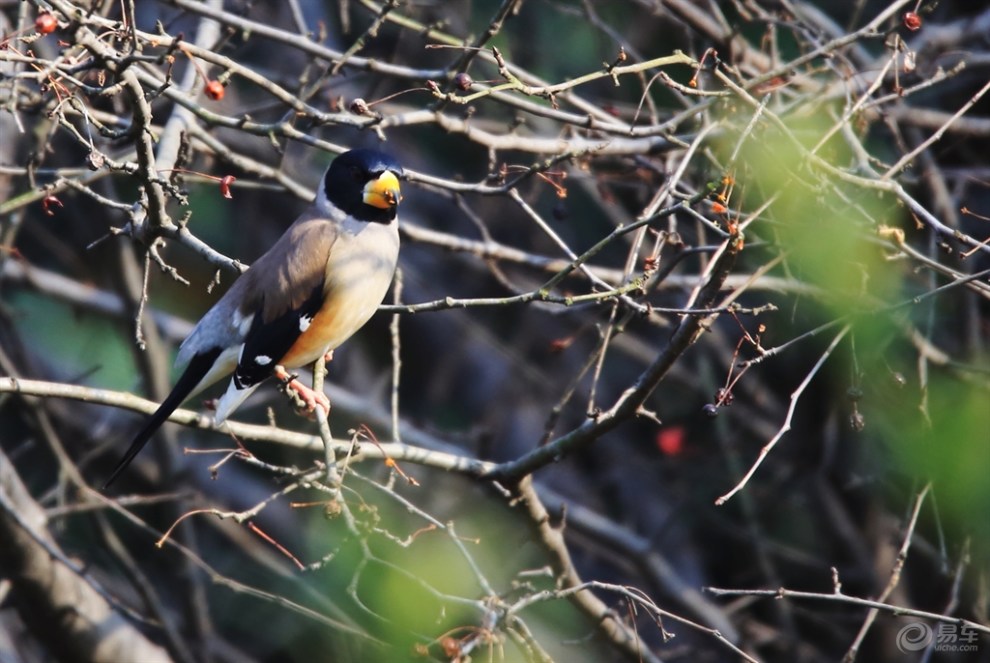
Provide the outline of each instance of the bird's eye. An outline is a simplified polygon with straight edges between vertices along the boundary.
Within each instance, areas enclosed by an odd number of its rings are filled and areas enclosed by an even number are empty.
[[[350,167],[350,172],[353,179],[357,182],[363,182],[366,178],[364,171],[360,168],[356,166]]]

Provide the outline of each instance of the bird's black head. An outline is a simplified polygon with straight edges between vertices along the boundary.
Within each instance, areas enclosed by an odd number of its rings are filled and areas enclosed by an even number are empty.
[[[325,174],[323,184],[326,200],[335,207],[359,220],[380,223],[389,223],[395,218],[400,196],[398,179],[403,173],[402,167],[394,157],[376,150],[366,149],[355,149],[342,154],[333,161]]]

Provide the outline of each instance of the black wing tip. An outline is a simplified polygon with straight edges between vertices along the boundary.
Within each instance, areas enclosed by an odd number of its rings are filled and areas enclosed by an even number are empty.
[[[127,468],[147,443],[174,408],[164,413],[164,417],[159,416],[165,406],[163,405],[148,421],[132,441],[125,454],[117,464],[101,488],[101,492],[106,492],[109,488]]]
[[[120,470],[115,470],[107,480],[103,484],[100,488],[98,492],[106,493],[110,487],[116,480],[124,468],[120,468]]]
[[[127,468],[160,427],[189,395],[221,354],[221,348],[212,348],[195,355],[169,395],[148,419],[136,435],[125,453],[101,488],[101,492],[105,492]]]

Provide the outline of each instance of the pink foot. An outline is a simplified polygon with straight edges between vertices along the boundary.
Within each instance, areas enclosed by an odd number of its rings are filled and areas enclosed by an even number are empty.
[[[306,411],[310,413],[314,412],[317,406],[321,407],[327,415],[330,410],[330,403],[328,397],[323,393],[314,390],[300,382],[286,371],[284,367],[276,366],[274,373],[275,377],[283,383],[285,389],[295,392],[305,405]]]

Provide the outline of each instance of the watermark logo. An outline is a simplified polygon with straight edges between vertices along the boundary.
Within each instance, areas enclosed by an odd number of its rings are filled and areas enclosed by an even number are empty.
[[[929,646],[934,638],[933,629],[926,623],[918,622],[916,623],[911,623],[901,628],[897,635],[896,644],[899,650],[903,652],[910,652],[919,651]]]
[[[901,628],[897,634],[896,645],[901,652],[916,652],[930,647],[937,651],[952,651],[957,652],[974,651],[978,650],[978,632],[970,626],[939,622],[935,628],[923,622],[912,622]]]

